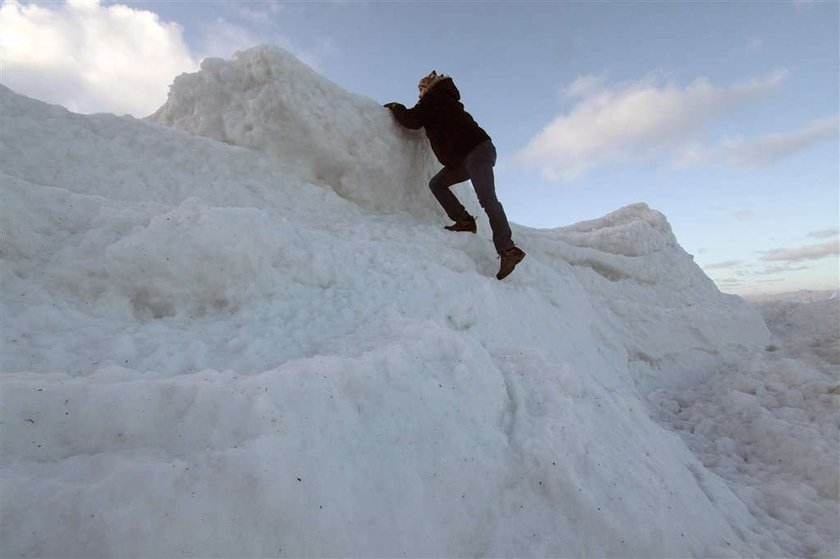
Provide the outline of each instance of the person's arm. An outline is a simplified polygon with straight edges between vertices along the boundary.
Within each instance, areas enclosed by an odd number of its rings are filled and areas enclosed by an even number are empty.
[[[414,129],[418,129],[424,126],[423,108],[419,102],[414,108],[408,109],[403,105],[399,103],[389,103],[384,106],[390,109],[399,124],[407,128]]]

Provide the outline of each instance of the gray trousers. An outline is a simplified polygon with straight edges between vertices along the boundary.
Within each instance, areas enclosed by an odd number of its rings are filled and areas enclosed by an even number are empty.
[[[470,179],[472,183],[480,204],[488,216],[493,236],[493,241],[496,251],[500,253],[514,246],[511,236],[511,230],[503,207],[496,197],[493,168],[496,160],[496,151],[490,139],[478,145],[469,153],[459,168],[444,168],[431,179],[429,185],[432,192],[449,217],[456,222],[470,219],[470,215],[449,188],[453,185]]]

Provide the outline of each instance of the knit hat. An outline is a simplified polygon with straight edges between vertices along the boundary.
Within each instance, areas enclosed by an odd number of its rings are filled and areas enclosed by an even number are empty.
[[[433,87],[438,83],[443,80],[448,78],[448,76],[441,74],[436,73],[436,71],[432,71],[431,73],[421,79],[418,84],[418,87],[420,91],[420,98]]]

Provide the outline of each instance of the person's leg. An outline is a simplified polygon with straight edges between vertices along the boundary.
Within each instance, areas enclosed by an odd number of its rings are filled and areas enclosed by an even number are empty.
[[[487,214],[493,234],[493,240],[496,251],[500,254],[514,246],[510,227],[502,205],[496,198],[493,168],[496,160],[496,151],[491,141],[487,141],[474,148],[464,161],[464,167],[466,168],[478,198],[479,202]]]
[[[429,186],[433,194],[448,215],[450,219],[456,222],[471,220],[471,217],[464,207],[450,189],[451,185],[466,181],[469,177],[467,170],[462,167],[457,169],[450,169],[445,167],[429,181]]]

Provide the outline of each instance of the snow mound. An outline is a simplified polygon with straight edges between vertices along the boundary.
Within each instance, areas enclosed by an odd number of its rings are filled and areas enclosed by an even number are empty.
[[[425,192],[427,183],[435,171],[435,161],[422,132],[404,130],[395,124],[389,112],[372,99],[348,93],[316,73],[279,47],[264,46],[237,53],[232,60],[205,58],[198,73],[180,75],[171,86],[167,102],[151,117],[151,121],[234,145],[251,148],[291,163],[312,180],[329,185],[340,195],[378,211],[404,211],[419,215],[439,215],[440,211]]]
[[[82,115],[71,113],[62,107],[41,103],[17,94],[0,84],[0,105],[3,125],[0,130],[3,151],[2,174],[34,184],[65,189],[70,193],[143,204],[176,205],[193,196],[215,206],[285,207],[294,195],[297,203],[307,204],[317,194],[299,186],[305,182],[294,169],[242,148],[219,149],[217,142],[193,137],[130,117],[118,117],[110,114]],[[33,121],[40,121],[41,125],[33,127]]]
[[[177,128],[111,115],[80,116],[0,89],[0,181],[1,335],[0,555],[12,557],[75,556],[620,556],[659,557],[836,554],[839,541],[830,520],[838,493],[828,474],[836,461],[837,396],[820,372],[777,361],[762,316],[738,297],[721,294],[677,242],[665,216],[639,203],[601,218],[548,231],[512,226],[528,257],[504,283],[493,278],[498,265],[484,219],[476,236],[445,233],[425,182],[429,153],[418,137],[395,129],[377,104],[339,90],[278,50],[260,48],[180,78],[167,105],[157,115]],[[375,131],[376,135],[333,161],[333,149]],[[326,163],[342,170],[336,176],[319,173]]]
[[[717,365],[737,359],[742,348],[766,342],[769,332],[754,311],[737,296],[722,294],[677,242],[665,216],[643,204],[634,204],[603,217],[552,230],[534,231],[528,235],[528,246],[541,249],[549,259],[567,268],[584,288],[599,318],[599,331],[607,325],[619,331],[629,368],[638,389],[645,393],[665,385],[678,387],[702,381]]]
[[[806,348],[805,357],[812,353],[834,366],[840,366],[840,299],[835,292],[817,292],[807,291],[779,295],[770,299],[755,299],[751,301],[760,311],[774,336],[774,344],[794,352],[799,348]]]
[[[650,394],[660,418],[681,434],[705,465],[732,483],[733,490],[746,502],[761,503],[754,512],[788,554],[823,557],[836,556],[838,543],[838,441],[840,437],[840,377],[836,352],[840,342],[838,327],[840,308],[836,297],[811,292],[764,297],[756,302],[775,337],[763,352],[754,354],[738,364],[720,369],[705,382],[677,391],[664,388]],[[776,551],[757,540],[765,555],[776,555]]]

